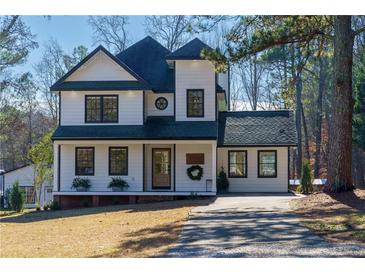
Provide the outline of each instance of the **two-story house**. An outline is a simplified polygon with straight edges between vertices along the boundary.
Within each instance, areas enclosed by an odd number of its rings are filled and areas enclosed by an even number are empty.
[[[133,202],[151,199],[193,195],[216,196],[216,178],[222,167],[227,174],[230,192],[288,192],[289,148],[296,145],[296,133],[292,112],[287,110],[271,111],[251,111],[233,112],[227,111],[229,103],[229,85],[228,74],[218,74],[210,61],[201,58],[201,50],[209,47],[197,38],[172,53],[150,37],[146,37],[115,56],[99,46],[50,88],[59,95],[59,124],[53,136],[54,146],[54,197],[63,207],[76,206],[85,200],[96,205],[109,203],[116,200]],[[88,191],[80,192],[70,188],[75,177],[90,178],[91,186]],[[111,190],[108,185],[112,177],[121,177],[129,183],[127,190],[116,192]]]

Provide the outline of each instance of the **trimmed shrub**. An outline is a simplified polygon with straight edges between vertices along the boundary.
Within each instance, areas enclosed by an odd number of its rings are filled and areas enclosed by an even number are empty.
[[[24,193],[19,186],[19,181],[15,181],[15,182],[10,192],[10,200],[9,198],[11,209],[18,212],[19,212],[23,211],[24,207],[25,199],[25,195]]]
[[[229,182],[227,176],[227,175],[222,167],[217,179],[217,188],[218,192],[222,193],[227,192],[227,191],[229,187]]]
[[[49,205],[50,210],[60,210],[60,206],[58,202],[56,201],[52,201]]]
[[[303,164],[301,181],[300,183],[300,187],[301,193],[307,194],[313,192],[313,188],[312,179],[311,175],[310,164],[308,160],[305,160]]]

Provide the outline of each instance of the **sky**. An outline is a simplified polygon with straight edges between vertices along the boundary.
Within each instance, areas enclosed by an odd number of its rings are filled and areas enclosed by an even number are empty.
[[[41,16],[23,16],[23,20],[30,29],[32,33],[36,35],[36,40],[40,46],[31,52],[26,63],[16,67],[13,70],[18,73],[29,71],[33,72],[33,66],[40,61],[44,45],[52,38],[57,40],[65,52],[71,52],[73,48],[79,45],[83,45],[87,47],[90,53],[97,45],[93,45],[92,36],[92,28],[87,24],[88,16],[53,16],[49,17]],[[129,39],[133,42],[135,42],[145,37],[144,26],[143,27],[144,20],[144,16],[130,16],[128,29],[130,33]]]

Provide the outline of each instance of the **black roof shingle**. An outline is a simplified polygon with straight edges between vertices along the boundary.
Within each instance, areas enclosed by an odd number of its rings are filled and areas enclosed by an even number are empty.
[[[213,121],[206,121],[200,122],[196,121],[192,122],[178,122],[174,121],[174,117],[149,117],[144,125],[94,125],[72,126],[59,126],[53,134],[53,140],[80,140],[84,139],[91,140],[106,140],[110,139],[131,140],[212,140],[216,140],[217,134],[217,122]]]
[[[166,58],[168,60],[198,60],[202,59],[201,54],[202,50],[204,49],[208,49],[212,50],[212,48],[197,38],[194,39],[175,51],[167,55]]]
[[[166,61],[166,56],[171,52],[164,47],[150,36],[147,37],[134,44],[117,55],[116,57],[124,63],[149,83],[154,91],[163,92],[170,92],[174,91],[174,70],[170,69]]]
[[[235,146],[274,145],[282,145],[295,146],[297,142],[296,139],[296,129],[292,111],[286,110],[280,110],[276,111],[251,111],[229,112],[221,112],[219,117],[218,144],[220,146]]]

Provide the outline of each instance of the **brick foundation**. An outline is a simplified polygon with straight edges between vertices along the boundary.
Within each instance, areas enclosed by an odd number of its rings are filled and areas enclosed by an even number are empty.
[[[54,200],[59,204],[61,209],[68,209],[88,207],[106,206],[110,205],[125,204],[130,204],[143,203],[165,201],[172,201],[177,197],[171,196],[138,196],[134,195],[128,196],[118,196],[86,195],[54,195]]]

